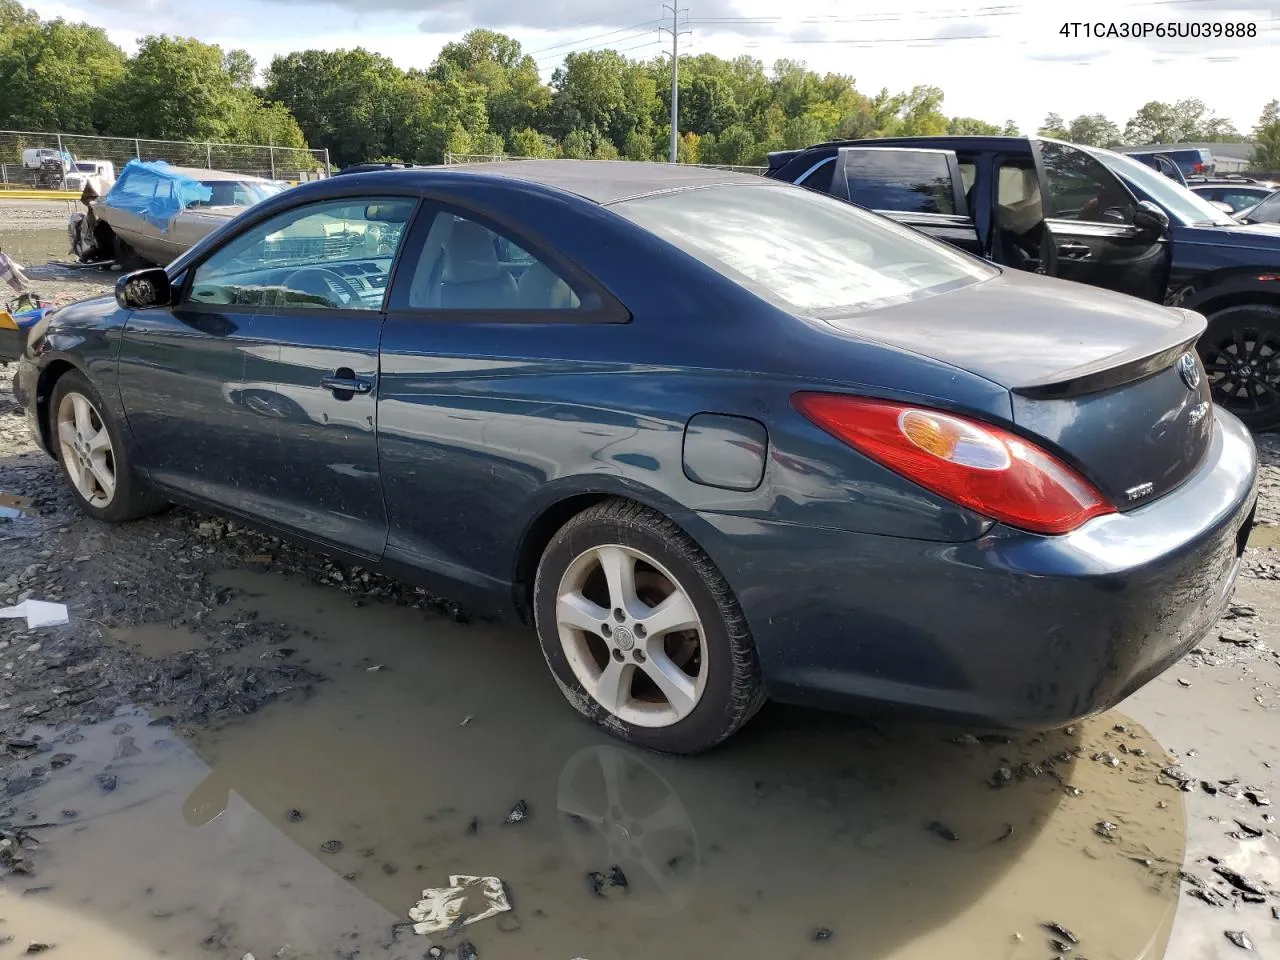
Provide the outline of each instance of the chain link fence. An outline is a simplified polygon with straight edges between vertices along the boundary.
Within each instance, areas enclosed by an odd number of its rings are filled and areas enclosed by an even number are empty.
[[[328,151],[273,146],[106,137],[44,132],[0,130],[0,189],[64,189],[67,176],[74,173],[92,174],[98,172],[90,166],[94,161],[110,163],[116,176],[129,160],[166,161],[172,165],[217,170],[295,182],[326,177],[330,171]]]
[[[534,159],[529,157],[500,155],[466,154],[446,153],[444,159],[445,165],[473,163],[495,162]],[[742,165],[707,164],[688,164],[693,166],[762,175],[767,171],[767,166]],[[635,161],[621,159],[609,161],[599,161],[626,163]]]

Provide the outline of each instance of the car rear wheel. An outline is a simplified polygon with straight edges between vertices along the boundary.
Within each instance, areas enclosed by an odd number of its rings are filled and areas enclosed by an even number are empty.
[[[534,593],[535,620],[543,653],[566,697],[580,713],[621,739],[662,752],[689,754],[709,749],[736,731],[752,717],[765,700],[758,659],[746,622],[727,582],[695,542],[669,519],[636,503],[614,499],[591,508],[574,518],[553,537],[539,564]]]
[[[144,486],[134,472],[120,433],[96,389],[79,371],[69,371],[55,382],[50,406],[51,434],[54,448],[77,505],[86,515],[107,522],[132,520],[163,509],[164,501]]]
[[[1280,426],[1280,308],[1263,304],[1246,304],[1226,308],[1212,314],[1198,348],[1208,377],[1213,401],[1237,416],[1254,431],[1266,431]]]

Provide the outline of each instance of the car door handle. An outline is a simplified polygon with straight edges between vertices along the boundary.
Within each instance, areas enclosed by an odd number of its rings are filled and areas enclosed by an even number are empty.
[[[1057,251],[1060,256],[1068,259],[1077,260],[1083,260],[1092,257],[1092,250],[1087,244],[1068,242],[1064,242],[1057,245]]]
[[[347,369],[340,369],[330,376],[322,379],[321,386],[336,393],[365,394],[372,392],[373,386],[372,381],[364,378],[356,377],[353,372]]]

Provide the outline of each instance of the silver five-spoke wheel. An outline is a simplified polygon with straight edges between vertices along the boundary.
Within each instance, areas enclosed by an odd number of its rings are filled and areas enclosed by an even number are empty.
[[[56,412],[56,429],[62,462],[72,483],[83,498],[91,507],[106,508],[111,504],[116,494],[116,459],[111,437],[100,413],[88,398],[76,391],[63,395]]]
[[[666,516],[642,504],[619,498],[593,504],[566,522],[543,548],[534,585],[533,610],[542,652],[563,693],[576,710],[618,738],[659,751],[688,754],[711,748],[745,724],[765,700],[759,662],[746,620],[728,582],[695,540]]]
[[[699,702],[706,684],[706,635],[690,597],[671,574],[653,558],[634,548],[611,544],[590,548],[575,559],[562,577],[557,595],[556,624],[566,658],[583,688],[609,713],[636,726],[659,727],[675,724],[690,714]]]

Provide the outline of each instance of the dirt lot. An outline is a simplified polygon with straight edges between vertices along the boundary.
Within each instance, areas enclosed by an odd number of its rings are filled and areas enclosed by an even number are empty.
[[[724,749],[679,761],[625,748],[578,720],[551,681],[532,637],[402,586],[213,518],[182,511],[111,529],[80,517],[51,462],[34,448],[0,367],[0,607],[30,598],[68,603],[70,624],[30,631],[22,620],[0,620],[0,867],[0,949],[73,958],[505,958],[844,958],[1045,960],[1064,946],[1091,960],[1170,959],[1280,956],[1280,848],[1274,816],[1280,748],[1280,560],[1280,443],[1264,442],[1264,501],[1232,614],[1185,661],[1113,712],[1059,733],[1013,739],[883,717],[849,718],[770,706]],[[427,888],[449,887],[451,875],[501,877],[513,909],[445,933],[415,934],[408,914]],[[30,268],[43,296],[108,289],[113,277]],[[22,242],[22,232],[0,219],[0,247]]]

